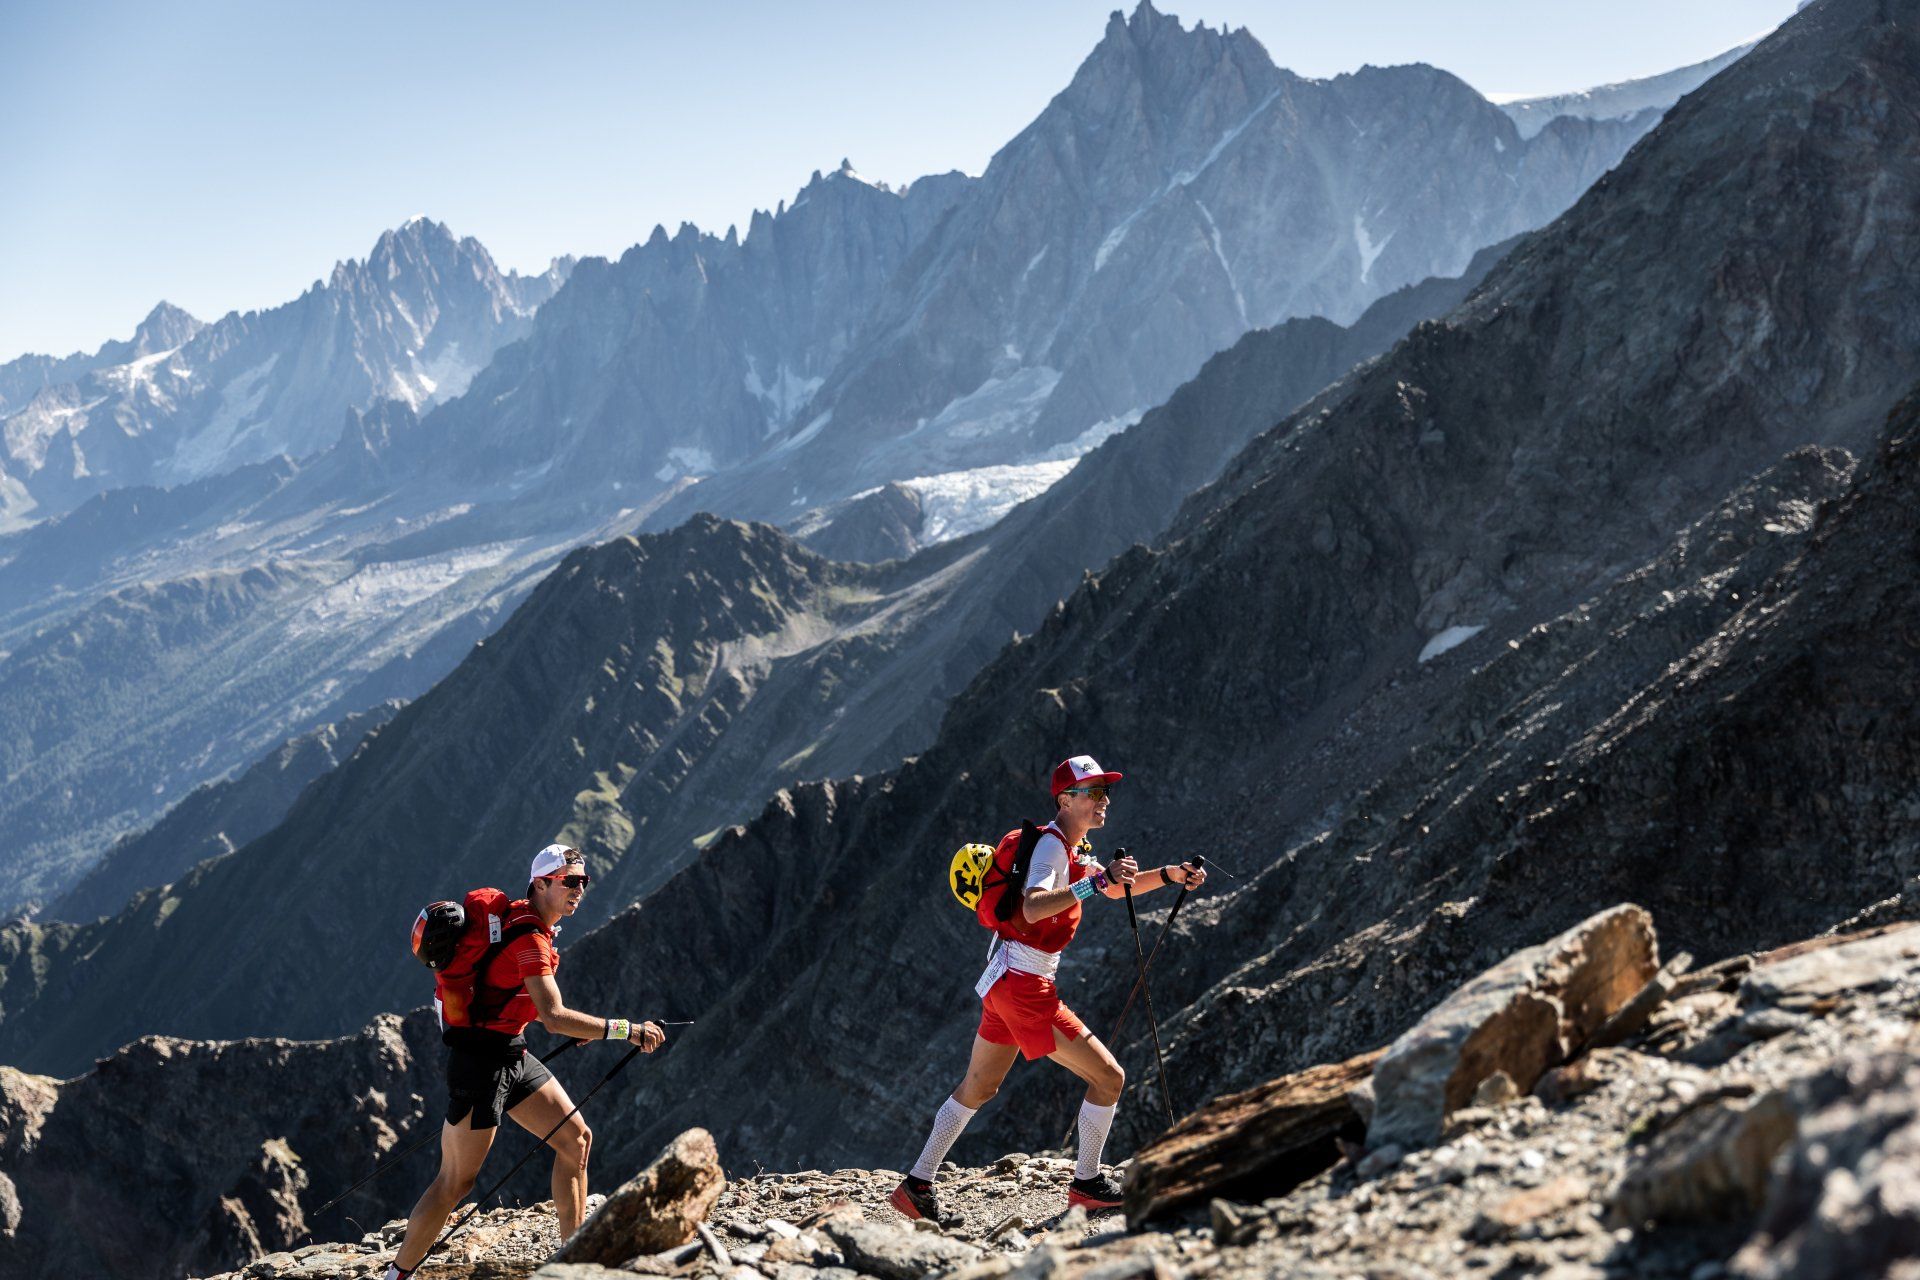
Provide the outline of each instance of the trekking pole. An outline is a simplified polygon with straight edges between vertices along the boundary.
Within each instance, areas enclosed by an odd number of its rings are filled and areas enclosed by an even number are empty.
[[[491,1197],[498,1192],[525,1163],[535,1154],[607,1083],[643,1050],[642,1044],[635,1044],[569,1112],[476,1201],[470,1209],[424,1253],[413,1269],[417,1270],[429,1258],[446,1244],[458,1230],[474,1217]],[[689,1026],[694,1024],[689,1020],[681,1022],[655,1022],[657,1026]]]
[[[1146,972],[1155,958],[1188,894],[1189,884],[1183,881],[1180,891],[1152,949],[1148,953],[1134,984],[1113,1027],[1112,1034],[1115,1044],[1119,1044],[1119,1034],[1134,1003],[1144,987]],[[1205,855],[1196,855],[1191,861],[1195,869],[1204,869],[1208,863]]]
[[[1153,1011],[1150,989],[1146,987],[1146,959],[1143,952],[1135,907],[1130,883],[1123,882],[1122,886],[1135,948],[1137,972],[1136,983],[1145,991],[1161,1091],[1168,1118],[1168,1127],[1172,1127],[1174,1120],[1173,1110],[1167,1085],[1162,1051],[1157,1032],[1157,1018]],[[1120,849],[1117,856],[1126,857],[1126,850]]]
[[[378,1162],[373,1170],[324,1205],[305,1216],[308,1221],[314,1221],[343,1202],[361,1187],[395,1167],[405,1159],[439,1137],[439,1129],[430,1127],[418,1140],[404,1150],[389,1155]],[[538,1060],[543,1064],[549,1063],[583,1041],[568,1039]]]

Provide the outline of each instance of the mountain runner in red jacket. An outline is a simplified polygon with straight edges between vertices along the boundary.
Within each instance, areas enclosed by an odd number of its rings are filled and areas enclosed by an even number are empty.
[[[581,1040],[635,1040],[649,1054],[663,1042],[664,1032],[653,1023],[588,1015],[565,1007],[554,977],[560,960],[553,942],[559,920],[577,910],[590,879],[579,851],[559,844],[546,846],[532,861],[526,901],[513,903],[506,928],[530,922],[536,927],[504,948],[480,977],[484,987],[513,995],[479,1026],[449,1026],[442,1035],[450,1050],[447,1072],[450,1100],[442,1130],[440,1171],[409,1214],[407,1232],[382,1280],[404,1280],[420,1265],[454,1208],[472,1189],[504,1114],[535,1135],[544,1135],[574,1108],[566,1090],[525,1047],[524,1027],[536,1019],[553,1034]],[[587,1166],[592,1137],[583,1117],[576,1114],[547,1139],[554,1152],[552,1188],[562,1241],[581,1225],[587,1193]]]
[[[1141,872],[1132,857],[1120,858],[1102,872],[1091,855],[1078,851],[1084,836],[1106,824],[1110,789],[1123,775],[1105,771],[1088,755],[1063,760],[1053,771],[1051,789],[1058,809],[1034,848],[1021,902],[999,931],[1001,939],[977,988],[984,1007],[965,1077],[939,1110],[920,1158],[889,1200],[906,1217],[942,1220],[931,1186],[940,1163],[976,1111],[995,1095],[1017,1056],[1051,1058],[1088,1083],[1079,1116],[1077,1163],[1067,1202],[1099,1212],[1119,1206],[1119,1186],[1101,1169],[1100,1158],[1125,1081],[1124,1071],[1106,1048],[1061,1001],[1054,980],[1059,956],[1078,926],[1081,904],[1095,895],[1120,900],[1129,885],[1136,896],[1170,884],[1198,887],[1205,882],[1205,870],[1186,863]]]

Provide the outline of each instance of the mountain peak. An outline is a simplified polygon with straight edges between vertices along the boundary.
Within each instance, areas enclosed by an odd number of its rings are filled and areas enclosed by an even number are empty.
[[[423,215],[414,215],[395,228],[383,231],[376,242],[369,260],[383,252],[390,253],[400,244],[421,245],[430,243],[451,245],[459,242],[445,223],[435,221]]]
[[[1245,29],[1229,30],[1224,24],[1217,32],[1199,21],[1188,29],[1178,15],[1163,13],[1143,0],[1127,18],[1117,10],[1112,12],[1102,38],[1085,59],[1061,99],[1099,101],[1130,80],[1165,87],[1177,98],[1189,97],[1215,78],[1220,63],[1239,63],[1241,76],[1271,77],[1276,69],[1260,42]]]
[[[191,338],[204,325],[196,317],[163,299],[157,303],[136,328],[132,342],[140,355],[176,348]]]

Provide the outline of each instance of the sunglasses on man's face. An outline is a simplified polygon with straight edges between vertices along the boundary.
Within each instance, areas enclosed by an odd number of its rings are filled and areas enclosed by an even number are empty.
[[[569,889],[578,889],[583,888],[591,883],[591,876],[587,874],[572,874],[563,876],[548,876],[542,878],[550,882],[557,881]]]
[[[1097,799],[1104,799],[1108,797],[1110,792],[1110,787],[1106,785],[1095,785],[1065,789],[1065,794],[1076,794],[1087,795]]]

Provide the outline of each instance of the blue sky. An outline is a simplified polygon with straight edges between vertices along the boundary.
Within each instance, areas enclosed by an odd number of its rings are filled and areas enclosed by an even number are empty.
[[[569,2],[181,0],[167,5],[72,0],[64,4],[0,3],[0,361],[30,350],[61,354],[125,335],[162,296],[204,318],[286,302],[343,258],[364,256],[381,231],[421,212],[482,240],[504,266],[536,271],[561,253],[616,255],[659,223],[725,230],[849,156],[866,176],[897,182],[956,167],[975,173],[1063,87],[1102,31],[1112,0],[973,0],[969,4]],[[1795,0],[1616,0],[1604,6],[1526,1],[1166,0],[1158,6],[1191,22],[1249,27],[1279,64],[1315,77],[1373,64],[1429,61],[1489,93],[1550,93],[1654,73],[1707,57],[1779,24]]]

